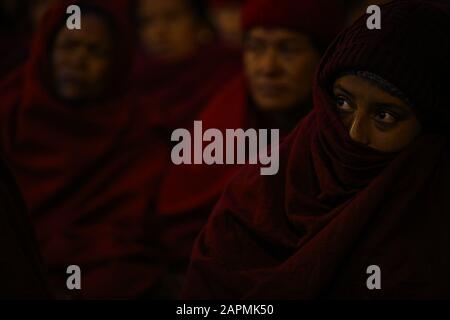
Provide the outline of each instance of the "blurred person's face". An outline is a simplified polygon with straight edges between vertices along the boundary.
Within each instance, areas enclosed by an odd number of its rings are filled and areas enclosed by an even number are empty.
[[[211,9],[211,14],[212,20],[222,39],[227,43],[233,46],[240,46],[242,41],[241,16],[242,5],[236,4],[231,4],[224,6],[213,6]]]
[[[31,20],[34,27],[36,28],[43,17],[48,8],[56,1],[54,0],[34,0],[31,6]]]
[[[185,0],[139,0],[137,8],[137,15],[139,26],[139,33],[140,41],[144,48],[151,54],[159,58],[171,61],[181,59],[195,52],[199,41],[200,26],[194,13]]]
[[[255,28],[248,33],[244,42],[244,59],[245,71],[252,98],[258,107],[265,111],[285,111],[300,106],[308,101],[311,95],[314,73],[320,59],[320,55],[306,36],[301,33],[280,29]]]
[[[53,81],[53,86],[58,96],[63,100],[76,102],[93,100],[101,97],[105,94],[105,90],[112,66],[112,60],[113,44],[111,32],[106,21],[100,17],[92,14],[83,15],[83,28],[80,30],[69,30],[64,27],[58,32],[54,41],[51,58]]]
[[[351,75],[347,75],[336,80],[333,87],[333,92],[335,99],[337,112],[340,118],[347,130],[352,140],[358,143],[382,152],[397,152],[409,145],[421,132],[421,126],[415,114],[409,105],[401,99],[394,96],[363,78]]]

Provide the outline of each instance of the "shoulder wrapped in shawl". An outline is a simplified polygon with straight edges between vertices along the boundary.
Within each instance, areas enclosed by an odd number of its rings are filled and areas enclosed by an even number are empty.
[[[13,177],[3,159],[0,159],[0,250],[1,254],[0,263],[0,299],[41,299],[50,297],[39,255],[33,230],[30,226],[29,219],[24,203]]]
[[[171,254],[175,260],[175,264],[181,263],[184,269],[188,263],[194,240],[206,221],[214,205],[225,187],[241,165],[171,165],[163,181],[157,203],[157,212],[163,224],[165,242],[169,245]],[[225,135],[226,129],[274,128],[275,124],[266,117],[248,102],[247,91],[244,76],[239,75],[226,84],[219,94],[215,96],[198,118],[202,123],[203,131],[213,128],[219,130]]]
[[[169,131],[182,127],[188,128],[208,104],[210,99],[217,93],[224,83],[236,75],[240,67],[240,54],[230,50],[217,42],[203,46],[192,56],[174,63],[163,62],[149,57],[140,50],[135,60],[133,76],[133,84],[141,95],[142,104],[151,106],[150,115],[151,124],[160,126]]]
[[[447,132],[426,129],[418,139],[398,154],[383,154],[353,143],[333,110],[335,105],[329,92],[336,75],[349,68],[373,72],[396,85],[414,101],[416,110],[424,124],[441,120],[449,121],[449,94],[444,85],[449,73],[449,8],[419,1],[395,1],[382,8],[383,28],[377,32],[366,29],[366,21],[363,17],[338,37],[323,59],[316,80],[313,112],[301,122],[280,148],[280,170],[277,176],[259,176],[259,168],[249,168],[241,172],[227,188],[195,244],[183,296],[192,299],[230,298],[297,299],[325,297],[340,298],[418,298],[450,297],[450,232],[450,143]],[[367,286],[367,267],[377,265],[381,270],[381,290],[369,290]]]

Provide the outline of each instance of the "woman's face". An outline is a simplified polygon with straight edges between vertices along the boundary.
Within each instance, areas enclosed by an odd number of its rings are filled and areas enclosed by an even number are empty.
[[[351,75],[347,75],[337,79],[334,84],[333,89],[336,110],[352,140],[358,143],[382,152],[396,152],[401,150],[411,143],[421,132],[421,126],[411,107],[402,100],[381,89],[369,81],[357,76]]]
[[[306,35],[285,29],[276,29],[256,27],[247,34],[244,43],[244,61],[245,73],[253,100],[260,109],[266,111],[282,111],[291,110],[303,104],[309,100],[311,93],[314,73],[320,59],[320,55]]]
[[[229,5],[223,5],[213,6],[210,11],[211,11],[211,17],[212,21],[219,33],[222,39],[229,45],[236,47],[240,47],[242,43],[241,13],[242,5],[230,3]]]
[[[196,19],[194,13],[185,0],[139,0],[137,8],[137,16],[139,27],[138,31],[141,43],[148,52],[159,58],[171,61],[175,61],[190,55],[196,50],[199,40],[200,26]]]
[[[101,18],[92,14],[87,14],[83,19],[83,27],[79,30],[69,30],[64,27],[58,32],[54,42],[52,56],[53,82],[57,95],[64,100],[71,101],[83,101],[96,99],[102,96],[108,83],[108,79],[112,65],[113,42],[111,33],[106,22]]]

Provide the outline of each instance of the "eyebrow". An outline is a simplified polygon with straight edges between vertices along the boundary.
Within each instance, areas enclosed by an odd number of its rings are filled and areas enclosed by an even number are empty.
[[[336,84],[335,86],[334,84],[333,91],[336,89],[338,89],[342,91],[346,94],[352,98],[354,98],[354,95],[340,85],[338,84]]]
[[[406,107],[399,105],[391,103],[386,103],[380,102],[378,103],[374,103],[374,106],[378,108],[387,108],[397,112],[401,114],[399,115],[403,115],[405,116],[411,113],[413,111],[408,107]]]

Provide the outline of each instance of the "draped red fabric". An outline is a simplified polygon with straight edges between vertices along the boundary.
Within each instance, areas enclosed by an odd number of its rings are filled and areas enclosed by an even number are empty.
[[[6,12],[0,12],[0,80],[10,72],[22,64],[26,59],[29,49],[30,35],[29,37],[30,29],[28,19],[28,13],[29,5],[28,1],[17,1],[15,8]],[[0,7],[4,7],[1,4]]]
[[[164,239],[170,250],[174,265],[183,269],[187,267],[194,240],[203,226],[225,186],[241,165],[171,165],[163,181],[157,203],[157,212],[161,219]],[[197,120],[202,121],[203,131],[213,128],[219,130],[225,135],[226,129],[270,128],[275,126],[269,120],[261,114],[248,102],[247,89],[243,75],[238,75],[224,86],[223,90],[213,98]]]
[[[445,57],[449,51],[448,38],[440,37],[440,32],[448,32],[448,16],[420,1],[396,1],[383,7],[383,31],[372,33],[366,29],[364,17],[337,38],[323,59],[316,80],[313,112],[301,122],[280,148],[280,172],[274,176],[260,176],[259,168],[251,167],[242,170],[226,189],[207,224],[201,233],[194,248],[183,296],[190,299],[232,298],[253,299],[356,298],[441,298],[450,296],[450,261],[449,248],[450,202],[450,145],[447,135],[425,131],[413,143],[397,154],[384,154],[357,144],[351,140],[334,111],[334,102],[329,92],[337,72],[343,67],[368,68],[404,89],[414,87],[407,82],[422,83],[424,78],[417,77],[427,64],[439,64],[443,69],[427,70],[435,75],[429,86],[436,86],[448,74],[449,68]],[[386,48],[399,69],[409,67],[409,71],[399,73],[403,80],[395,81],[393,68],[381,64],[389,58],[376,60],[378,55],[370,56],[366,65],[350,54],[360,55],[357,44],[379,50]],[[431,114],[438,108],[448,107],[448,94],[444,91],[426,91],[410,95],[420,106],[423,96],[434,101],[426,106]],[[367,268],[372,265],[380,266],[381,274],[381,290],[369,290]],[[409,57],[406,53],[425,37],[428,44],[440,45],[441,51],[421,47]],[[416,54],[424,56],[424,60],[410,63]],[[405,29],[414,30],[423,30],[406,37]],[[435,60],[426,59],[436,54]],[[432,35],[429,30],[438,30]]]
[[[175,63],[165,62],[149,57],[141,51],[137,56],[133,74],[133,84],[141,94],[142,104],[152,106],[150,118],[153,125],[157,125],[169,131],[181,127],[190,127],[195,119],[207,105],[209,101],[218,91],[222,85],[239,71],[241,58],[239,54],[215,42],[215,43],[203,46],[193,55]]]
[[[2,57],[0,64],[0,79],[20,65],[25,61],[28,49],[28,37],[24,34],[17,32],[12,33],[0,30],[0,57]]]
[[[152,221],[147,214],[163,168],[167,163],[165,148],[157,133],[147,129],[143,114],[144,110],[126,90],[126,81],[132,54],[130,30],[119,2],[89,1],[60,2],[48,13],[34,40],[31,56],[24,69],[11,76],[1,86],[0,93],[1,147],[16,176],[33,219],[43,257],[58,294],[71,294],[81,298],[126,298],[139,296],[151,292],[159,274],[157,246],[151,244],[153,234],[151,227]],[[95,6],[112,17],[117,26],[115,44],[113,79],[106,98],[80,107],[65,104],[53,96],[49,89],[49,55],[48,46],[52,38],[65,21],[67,4],[84,4]],[[82,291],[69,293],[66,288],[66,268],[71,265],[79,265],[82,271]]]
[[[33,231],[31,227],[24,203],[17,185],[8,167],[5,163],[1,158],[0,163],[0,247],[2,258],[0,261],[0,299],[44,299],[50,297],[37,246]]]

